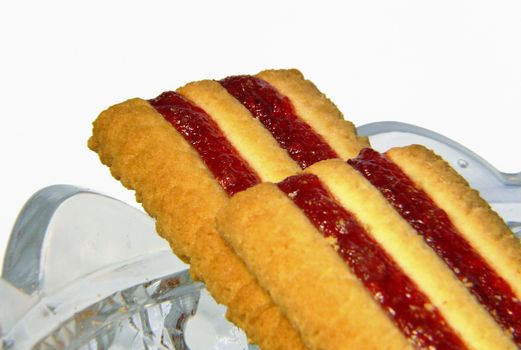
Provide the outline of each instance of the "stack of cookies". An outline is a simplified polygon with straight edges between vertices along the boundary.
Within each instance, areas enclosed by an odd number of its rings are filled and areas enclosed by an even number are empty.
[[[251,340],[265,350],[278,349],[521,349],[521,246],[506,225],[448,164],[429,150],[419,145],[392,149],[382,154],[371,149],[367,139],[357,135],[353,124],[345,120],[334,104],[296,70],[267,70],[253,76],[232,76],[219,81],[210,80],[194,82],[150,100],[132,99],[109,108],[97,118],[89,145],[125,186],[136,191],[136,198],[156,221],[157,232],[169,242],[174,252],[191,266],[192,278],[203,281],[216,300],[227,306],[227,317],[245,331]]]

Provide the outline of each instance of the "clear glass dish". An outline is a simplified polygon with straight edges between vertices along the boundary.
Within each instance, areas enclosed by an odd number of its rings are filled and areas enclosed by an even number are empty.
[[[165,242],[156,235],[152,219],[126,204],[93,191],[67,185],[54,185],[37,192],[22,209],[12,232],[4,260],[2,276],[0,280],[0,349],[160,349],[225,350],[256,349],[247,340],[243,332],[224,319],[225,307],[215,303],[202,284],[193,282],[186,271],[187,266],[174,256]],[[374,148],[383,152],[391,147],[415,143],[425,144],[441,155],[467,179],[508,223],[516,235],[521,235],[521,174],[502,174],[477,155],[453,141],[433,132],[411,125],[392,122],[381,122],[362,126],[358,129],[359,133],[370,137]]]

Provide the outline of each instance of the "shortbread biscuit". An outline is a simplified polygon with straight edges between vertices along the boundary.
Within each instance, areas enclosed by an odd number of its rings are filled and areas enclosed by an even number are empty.
[[[498,273],[504,277],[515,291],[517,295],[521,295],[521,246],[506,224],[497,213],[493,211],[488,203],[480,197],[476,190],[471,189],[467,181],[463,178],[443,159],[419,144],[411,147],[393,148],[387,152],[387,156],[403,170],[414,182],[418,187],[422,189],[432,198],[435,203],[447,213],[452,222],[461,234]]]
[[[465,181],[441,159],[420,145],[390,150],[385,157],[371,150],[363,150],[360,156],[346,163],[339,160],[325,160],[306,169],[306,173],[288,178],[278,185],[262,184],[236,195],[218,216],[218,229],[301,335],[311,349],[390,349],[394,348],[515,349],[520,347],[520,304],[518,291],[520,245],[506,225]],[[432,204],[422,202],[432,198],[435,209],[428,209],[435,217],[425,221],[440,226],[444,218],[436,212],[445,212],[456,228],[454,242],[462,237],[476,247],[476,252],[467,250],[464,243],[458,243],[456,252],[472,258],[465,263],[472,265],[470,269],[458,264],[452,253],[432,244],[437,232],[431,233],[416,231],[418,219],[402,211],[411,205],[397,198],[405,193],[414,199],[419,214]],[[474,283],[484,278],[491,282],[489,290],[481,288]],[[479,248],[475,235],[487,240],[486,253]],[[406,293],[394,295],[387,289],[399,290],[400,285],[406,286]],[[493,262],[486,256],[496,256],[506,251],[503,260]],[[415,188],[410,190],[399,184],[410,180]],[[468,237],[463,231],[471,226],[473,237]],[[411,314],[399,305],[407,305],[415,311]],[[422,327],[428,320],[430,327]]]
[[[251,171],[250,179],[253,183],[263,181],[278,181],[301,170],[299,165],[264,126],[243,104],[228,93],[217,81],[203,81],[189,84],[179,89],[177,93],[168,93],[151,102],[140,99],[133,99],[112,107],[100,115],[94,124],[93,135],[89,141],[89,147],[98,153],[102,162],[110,167],[112,174],[130,189],[136,190],[136,198],[156,221],[157,230],[170,244],[174,252],[190,265],[193,278],[204,280],[207,288],[217,301],[228,306],[228,317],[247,332],[250,338],[264,349],[304,349],[298,334],[234,253],[215,230],[214,219],[217,212],[227,202],[235,190],[233,177],[227,176],[218,179],[199,149],[185,137],[191,127],[172,127],[176,123],[182,123],[183,114],[175,120],[186,106],[173,111],[174,116],[166,116],[173,107],[163,103],[171,97],[195,108],[202,109],[221,133],[217,138],[224,138],[236,151],[239,157]],[[349,147],[324,144],[342,157],[351,157],[368,144],[367,139],[353,135]],[[316,88],[308,88],[310,102],[319,96],[321,105],[327,106],[323,96]],[[339,136],[355,132],[352,125],[346,122],[338,130]],[[328,109],[334,112],[329,116],[319,115],[326,121],[339,118],[340,114],[332,104]],[[282,70],[269,73],[284,76],[287,72]],[[300,74],[302,84],[308,84]],[[314,114],[313,109],[306,114]]]
[[[411,349],[406,341],[382,313],[372,299],[338,256],[328,240],[322,237],[299,209],[274,185],[265,183],[258,185],[235,196],[218,221],[220,231],[255,275],[263,287],[267,289],[275,302],[299,330],[310,349]]]
[[[355,127],[353,123],[345,119],[340,110],[321,92],[316,87],[311,81],[304,79],[302,73],[295,69],[280,71],[269,70],[261,72],[256,75],[271,84],[281,93],[290,99],[298,115],[307,123],[331,145],[339,154],[340,158],[347,160],[357,155],[360,149],[360,145],[369,146],[367,138],[357,135]]]

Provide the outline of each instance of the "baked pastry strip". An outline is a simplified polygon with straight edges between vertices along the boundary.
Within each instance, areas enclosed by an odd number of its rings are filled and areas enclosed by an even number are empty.
[[[120,178],[127,187],[136,189],[136,195],[150,214],[157,219],[158,231],[168,240],[176,253],[186,260],[191,260],[193,276],[203,279],[210,291],[218,301],[229,306],[228,313],[229,318],[243,328],[262,348],[301,348],[298,338],[291,328],[278,309],[241,264],[234,255],[214,231],[212,224],[212,213],[227,200],[223,191],[215,188],[211,191],[198,189],[200,179],[204,178],[215,187],[216,183],[192,148],[143,100],[136,99],[112,108],[102,114],[95,124],[94,134],[90,142],[91,148],[98,151],[103,162],[108,165],[116,178]],[[248,149],[248,160],[253,163],[263,179],[278,180],[299,169],[279,148],[273,146],[273,139],[265,137],[266,131],[249,115],[214,82],[192,83],[178,90],[209,112],[238,149]],[[175,135],[175,141],[163,142],[162,136]],[[191,160],[186,162],[184,157],[177,155],[177,149],[181,149]],[[242,130],[251,130],[241,137],[229,137]],[[190,174],[191,168],[197,168],[205,175]],[[216,204],[207,206],[208,198]],[[155,140],[147,140],[147,134],[152,136]],[[250,139],[255,139],[258,143],[252,143]],[[156,133],[155,127],[162,132]],[[264,143],[266,147],[259,147]]]
[[[448,267],[426,243],[423,239],[400,215],[378,190],[356,170],[344,162],[337,160],[330,160],[315,164],[305,171],[318,175],[322,182],[344,207],[354,214],[372,236],[387,252],[429,298],[434,306],[438,309],[450,325],[460,334],[471,349],[516,349],[510,338],[469,292]]]
[[[270,179],[282,179],[290,174],[299,172],[300,168],[277,143],[266,129],[236,100],[219,84],[214,81],[208,80],[190,83],[176,91],[181,94],[203,109],[210,115],[230,141],[239,149],[249,150],[242,153],[246,159],[257,171],[263,180]],[[235,280],[242,283],[240,288],[235,290],[219,301],[228,305],[228,317],[238,324],[250,323],[259,324],[255,327],[265,330],[267,334],[273,333],[273,339],[283,335],[277,329],[284,329],[288,327],[287,321],[279,315],[278,309],[250,275],[241,273],[241,277],[235,276]],[[194,278],[204,280],[209,291],[225,289],[231,272],[239,268],[235,266],[237,258],[231,259],[229,247],[225,244],[219,235],[218,239],[211,239],[212,245],[207,246],[208,254],[203,256],[198,254],[192,258],[192,273]],[[218,236],[212,222],[204,230]],[[244,273],[242,265],[240,269]],[[244,300],[250,301],[245,304]],[[280,340],[283,344],[285,339]]]
[[[223,212],[218,222],[221,233],[231,244],[260,282],[270,293],[275,301],[301,331],[303,337],[315,347],[326,348],[325,344],[330,344],[332,350],[340,347],[347,339],[337,343],[329,336],[320,339],[314,334],[321,330],[334,328],[331,332],[338,331],[338,325],[343,323],[319,313],[315,316],[306,313],[307,307],[311,310],[328,310],[322,298],[331,299],[330,293],[337,293],[336,282],[327,281],[324,285],[317,276],[324,267],[328,271],[331,262],[318,255],[313,256],[313,249],[318,250],[320,240],[307,242],[308,246],[299,246],[303,227],[296,227],[294,223],[297,219],[282,209],[284,205],[291,207],[274,187],[261,190],[256,188],[270,186],[261,184],[238,195]],[[338,160],[319,162],[306,170],[318,175],[343,206],[349,209],[401,267],[431,299],[434,307],[439,309],[450,324],[465,340],[469,347],[475,349],[516,349],[512,341],[468,292],[447,267],[400,216],[375,188],[355,170]],[[296,287],[295,282],[302,278],[310,285],[306,289],[311,295],[301,293],[305,283]],[[343,306],[329,310],[334,315],[354,307]],[[335,275],[341,280],[344,275],[339,269]],[[351,294],[344,291],[343,299],[351,299]],[[318,263],[317,270],[307,270],[312,268]],[[266,222],[261,217],[271,217]],[[363,324],[363,317],[358,322]],[[338,306],[343,303],[337,300]],[[280,217],[275,215],[282,212]]]
[[[159,234],[167,240],[176,254],[191,264],[197,276],[203,276],[208,289],[217,301],[229,306],[229,316],[232,321],[245,330],[251,339],[264,349],[304,349],[299,336],[272,302],[268,295],[258,287],[254,298],[236,300],[236,295],[243,289],[254,283],[254,279],[234,253],[227,247],[212,225],[216,212],[229,200],[227,195],[209,171],[197,153],[169,123],[145,100],[133,99],[110,108],[101,114],[95,122],[93,134],[88,145],[98,153],[103,163],[109,166],[114,177],[118,179],[128,188],[136,190],[136,197],[150,215],[156,219],[156,228]],[[244,313],[252,312],[253,316]],[[272,325],[278,325],[275,330]]]
[[[260,121],[272,134],[277,141],[303,169],[317,161],[340,157],[354,157],[361,148],[368,147],[367,138],[357,136],[353,125],[338,118],[342,115],[331,102],[296,70],[272,70],[263,72],[281,81],[290,80],[293,84],[286,90],[295,97],[295,101],[290,97],[280,93],[277,88],[258,76],[232,76],[219,81],[222,86],[248,109],[252,115]],[[323,131],[327,131],[332,134],[323,135],[307,121],[312,121]],[[343,140],[333,146],[328,141]],[[303,86],[304,89],[298,90],[298,86]],[[299,111],[294,107],[300,106]],[[327,126],[332,126],[328,131]]]
[[[393,149],[387,152],[389,158],[395,162],[420,190],[424,191],[440,209],[444,211],[457,235],[450,243],[466,251],[467,257],[465,261],[458,257],[449,255],[443,250],[446,239],[432,235],[424,236],[431,246],[451,267],[467,287],[485,306],[502,327],[512,334],[517,345],[521,349],[521,245],[505,223],[479,195],[477,191],[471,189],[466,181],[442,159],[422,146],[415,146]],[[450,226],[445,231],[451,230]]]
[[[243,157],[257,172],[263,181],[279,181],[292,174],[299,172],[300,168],[279,145],[276,141],[257,119],[253,118],[248,110],[222,87],[218,82],[211,80],[206,80],[189,83],[176,91],[186,97],[209,114],[229,140],[237,149],[246,151],[240,153]]]
[[[511,285],[517,296],[521,298],[521,244],[498,214],[491,209],[489,204],[479,196],[478,192],[470,188],[468,182],[462,177],[443,159],[422,146],[416,145],[404,148],[393,148],[386,153],[387,157],[397,164],[418,187],[425,191],[434,202],[445,211],[460,233],[487,262]]]
[[[447,265],[472,294],[504,330],[513,336],[514,341],[521,349],[521,302],[510,284],[501,275],[465,238],[453,223],[454,219],[462,222],[465,218],[464,213],[450,217],[429,195],[426,191],[418,187],[399,166],[374,150],[364,149],[359,156],[347,162],[366,177],[388,200],[400,214]],[[493,216],[497,221],[494,229],[506,229],[505,233],[513,239],[511,248],[519,247],[519,243],[515,240],[505,224],[461,177],[451,178],[441,171],[436,172],[429,164],[423,164],[421,171],[429,172],[433,171],[444,186],[439,186],[434,190],[446,193],[456,192],[469,193],[482,204],[480,217],[488,218],[487,223],[494,223]],[[425,157],[440,160],[440,165],[444,165],[442,169],[451,169],[448,165],[433,153],[422,146],[416,145],[393,150],[397,152],[417,153],[418,158]],[[465,196],[451,198],[465,207]],[[475,230],[472,234],[490,234]],[[501,246],[495,253],[500,254]],[[489,250],[498,249],[497,245]],[[473,221],[469,219],[464,225]]]
[[[206,81],[188,83],[177,91],[208,112],[234,145],[240,150],[249,150],[241,153],[261,176],[262,180],[273,181],[279,181],[286,177],[291,172],[296,173],[300,169],[279,146],[275,140],[265,128],[258,119],[254,118],[245,107],[230,95],[226,91],[221,85],[214,81]],[[218,260],[205,259],[197,264],[193,271],[196,272],[204,266],[208,272],[202,274],[202,279],[206,280],[203,275],[212,274],[217,274],[216,269],[225,271],[229,264],[227,259],[220,256]],[[235,297],[235,302],[240,304],[242,299],[246,297],[251,300],[258,299],[260,305],[260,292],[256,282],[251,282],[248,287],[243,289],[241,296]],[[248,317],[257,319],[258,315],[251,311],[235,315],[235,317]],[[366,144],[366,139],[362,138],[358,146],[349,148],[358,151]],[[340,152],[344,154],[349,154],[349,150],[341,145]],[[348,125],[343,124],[344,128],[337,129],[336,133],[343,132]],[[315,93],[308,98],[323,97],[319,93]],[[233,307],[229,309],[230,314],[239,309],[239,307]],[[263,301],[268,313],[272,312],[267,304]],[[259,322],[263,322],[268,327],[268,322],[259,319]],[[273,74],[281,74],[285,71],[277,71]],[[212,250],[218,253],[219,247]],[[223,274],[224,283],[227,277]],[[277,325],[272,320],[272,326]],[[293,164],[293,168],[288,167]]]
[[[308,124],[336,151],[340,158],[347,160],[356,156],[360,150],[369,146],[369,142],[367,138],[356,134],[356,129],[353,123],[344,119],[343,115],[339,109],[310,81],[305,79],[301,72],[295,69],[289,69],[287,70],[265,70],[256,75],[270,84],[283,95],[289,98],[294,108],[297,115]]]
[[[304,168],[318,161],[338,157],[337,153],[309,125],[296,115],[293,107],[288,98],[278,92],[273,86],[261,79],[250,75],[239,75],[226,78],[218,81],[228,92],[248,109],[253,117],[259,120],[265,128],[269,131],[279,144],[300,167]]]
[[[299,330],[310,349],[411,349],[412,347],[379,307],[331,246],[330,242],[319,233],[299,208],[281,191],[274,184],[264,183],[237,194],[223,210],[218,218],[218,226],[219,230],[256,277],[261,285],[267,289],[275,302]]]

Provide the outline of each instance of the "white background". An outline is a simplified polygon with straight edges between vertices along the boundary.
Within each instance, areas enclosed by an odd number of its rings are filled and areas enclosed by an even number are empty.
[[[0,184],[0,256],[18,212],[30,195],[42,187],[59,183],[74,184],[95,189],[134,204],[133,194],[111,178],[108,171],[86,147],[92,122],[99,112],[110,105],[134,96],[149,98],[193,80],[256,72],[268,68],[297,67],[332,98],[349,119],[359,125],[375,121],[394,120],[416,124],[437,131],[469,147],[503,171],[521,171],[519,144],[521,109],[521,1],[511,1],[344,1],[336,3],[323,1],[284,3],[263,0],[257,4],[247,1],[83,1],[1,1],[0,6]]]

